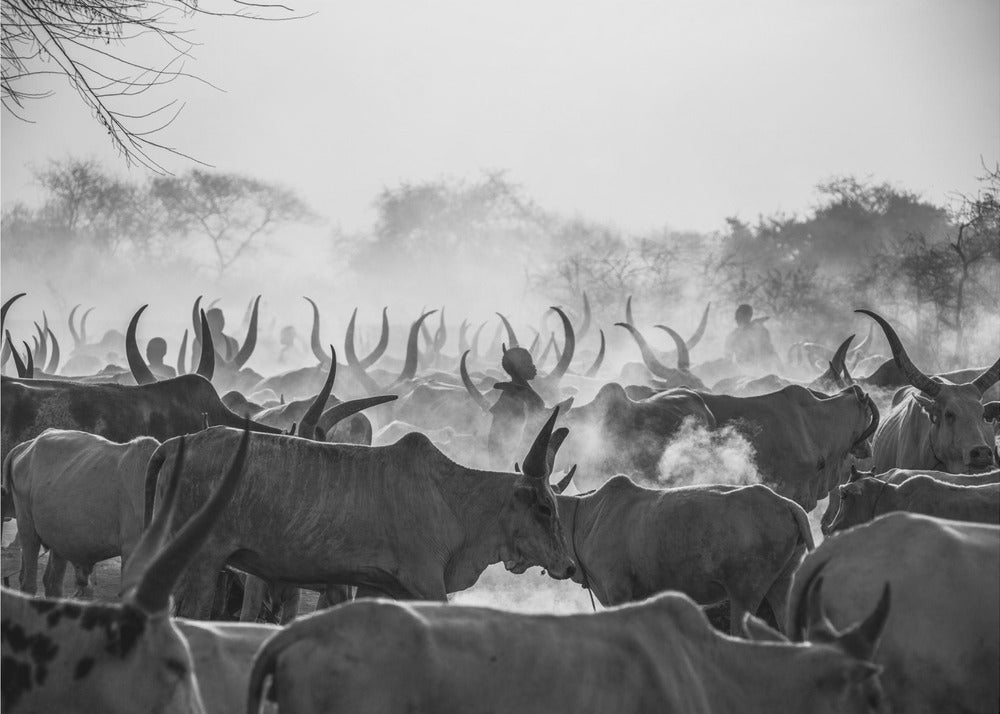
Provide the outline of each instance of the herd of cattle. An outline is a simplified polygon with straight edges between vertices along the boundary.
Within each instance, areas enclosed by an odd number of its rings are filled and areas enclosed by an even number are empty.
[[[86,377],[60,367],[60,347],[45,318],[31,346],[4,333],[2,358],[19,376],[2,376],[2,510],[4,522],[16,518],[19,592],[2,588],[2,706],[12,712],[724,712],[1000,712],[1000,475],[997,439],[1000,364],[927,376],[912,362],[892,325],[876,313],[859,309],[883,330],[892,357],[869,355],[846,339],[837,350],[800,342],[788,352],[826,361],[809,380],[755,373],[727,358],[692,365],[690,353],[705,331],[709,310],[689,341],[664,325],[677,349],[662,353],[648,343],[629,308],[621,326],[643,359],[607,374],[604,332],[593,335],[588,304],[577,322],[555,307],[565,337],[520,347],[514,327],[502,314],[489,349],[464,321],[450,356],[443,309],[433,334],[425,311],[410,327],[403,357],[388,355],[388,318],[371,353],[359,359],[352,314],[341,362],[321,345],[319,310],[312,300],[315,365],[266,377],[247,367],[257,343],[259,297],[248,306],[243,344],[226,334],[220,316],[193,306],[191,360],[185,331],[175,369],[143,358],[136,339],[141,307],[123,335],[127,369],[100,362],[109,344],[90,343],[70,313],[71,365],[96,367]],[[518,575],[537,565],[552,578],[580,583],[603,607],[593,613],[535,614],[446,603],[450,594],[470,588],[493,562]],[[734,485],[724,472],[700,474],[697,485],[662,483],[663,454],[684,427],[736,430],[752,447],[760,483]],[[522,437],[495,446],[495,397],[502,334],[504,355],[515,348],[551,370],[529,376],[532,397],[518,414]],[[93,600],[93,567],[116,556],[122,559],[120,602]],[[320,592],[317,613],[299,616],[301,589]],[[61,599],[67,566],[75,571],[74,599]],[[36,595],[41,550],[47,550],[42,597]],[[728,621],[704,613],[728,602]],[[814,511],[823,525],[814,533],[807,513]]]

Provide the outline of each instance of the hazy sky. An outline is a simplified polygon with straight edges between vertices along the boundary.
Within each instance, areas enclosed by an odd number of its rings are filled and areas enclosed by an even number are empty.
[[[808,209],[818,180],[847,173],[895,182],[935,200],[973,187],[982,156],[990,163],[1000,158],[1000,4],[995,0],[820,0],[604,2],[309,2],[290,0],[297,11],[317,14],[286,24],[193,19],[196,60],[186,68],[225,90],[178,83],[158,97],[182,96],[188,107],[162,139],[224,171],[244,172],[296,187],[317,211],[352,230],[370,225],[372,200],[382,186],[445,176],[475,176],[481,169],[504,168],[541,206],[642,229],[667,223],[676,228],[715,229],[727,215]],[[34,196],[27,164],[70,154],[96,157],[122,168],[103,133],[70,89],[59,84],[57,96],[31,105],[32,125],[2,117],[2,186],[4,203]],[[175,172],[189,168],[184,162],[167,161]]]

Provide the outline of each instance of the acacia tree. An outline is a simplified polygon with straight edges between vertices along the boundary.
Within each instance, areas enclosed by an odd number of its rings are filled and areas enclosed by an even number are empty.
[[[177,99],[155,100],[153,106],[141,102],[146,93],[183,78],[198,79],[184,70],[194,43],[185,36],[184,20],[199,14],[257,19],[291,19],[285,6],[234,1],[232,10],[206,10],[199,7],[197,0],[165,0],[153,3],[124,0],[3,0],[0,10],[0,96],[4,110],[15,118],[28,119],[28,102],[49,96],[53,92],[43,89],[40,80],[48,76],[64,77],[108,134],[113,145],[129,164],[137,163],[155,171],[163,171],[155,156],[160,151],[186,156],[179,151],[156,140],[157,133],[171,123],[182,108]],[[141,46],[145,56],[156,55],[156,60],[144,61],[126,47]]]
[[[293,191],[249,177],[233,174],[193,170],[180,177],[156,177],[150,183],[150,194],[162,209],[164,231],[180,235],[201,236],[209,240],[215,255],[215,266],[219,275],[240,258],[257,238],[269,234],[282,225],[313,221],[315,217],[311,210]]]

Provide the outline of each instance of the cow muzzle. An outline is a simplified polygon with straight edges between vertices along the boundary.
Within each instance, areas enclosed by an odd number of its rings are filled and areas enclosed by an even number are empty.
[[[972,449],[969,454],[969,459],[967,463],[968,468],[972,471],[983,471],[991,469],[995,463],[993,449],[987,446],[979,446]]]

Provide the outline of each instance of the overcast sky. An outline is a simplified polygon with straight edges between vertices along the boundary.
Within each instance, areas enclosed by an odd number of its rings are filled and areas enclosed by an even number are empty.
[[[994,0],[826,0],[598,2],[470,2],[291,2],[296,11],[317,13],[310,18],[281,24],[197,19],[191,21],[198,46],[187,69],[225,89],[224,93],[188,82],[168,89],[188,101],[185,111],[162,139],[222,170],[247,173],[295,187],[320,213],[351,230],[371,225],[373,199],[382,186],[446,176],[473,177],[482,169],[503,169],[544,207],[641,229],[662,225],[708,230],[720,227],[725,216],[806,210],[815,199],[814,184],[837,173],[888,180],[942,202],[952,190],[971,190],[981,162],[1000,159],[1000,3]],[[2,184],[4,204],[34,197],[28,165],[69,154],[95,157],[124,172],[106,137],[71,90],[58,84],[56,96],[30,105],[31,125],[2,117]],[[185,171],[190,164],[167,160],[173,171]]]

